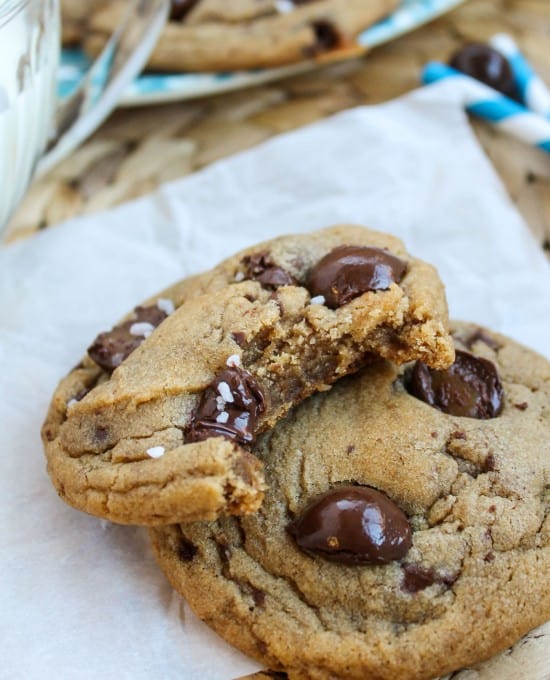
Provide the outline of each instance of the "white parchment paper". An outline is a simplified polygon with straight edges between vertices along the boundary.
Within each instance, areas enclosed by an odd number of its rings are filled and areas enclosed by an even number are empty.
[[[479,148],[447,82],[382,106],[357,109],[273,140],[108,213],[79,219],[0,251],[0,547],[0,678],[175,680],[229,680],[258,668],[204,627],[166,583],[149,553],[146,535],[141,529],[116,526],[74,511],[59,501],[46,475],[38,431],[57,380],[77,362],[97,332],[107,328],[142,299],[178,278],[208,267],[241,247],[279,234],[309,230],[340,222],[364,224],[402,236],[411,252],[436,264],[445,282],[452,316],[484,323],[550,355],[550,267]]]

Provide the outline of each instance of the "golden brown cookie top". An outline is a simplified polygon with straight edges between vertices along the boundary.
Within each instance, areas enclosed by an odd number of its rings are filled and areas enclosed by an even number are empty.
[[[401,363],[418,358],[437,368],[451,364],[455,353],[447,329],[447,312],[443,288],[434,268],[408,255],[399,239],[359,227],[340,226],[308,234],[283,237],[243,251],[206,273],[182,282],[140,306],[115,328],[100,334],[90,346],[88,357],[58,386],[43,433],[51,478],[63,497],[77,507],[106,518],[126,523],[159,524],[202,518],[211,519],[223,512],[248,512],[258,508],[264,486],[259,466],[243,448],[251,445],[260,433],[268,430],[296,404],[317,391],[328,389],[338,379],[357,370],[376,355]],[[213,441],[220,441],[217,473],[204,471],[195,463],[189,467],[189,457],[201,461],[201,450],[216,451]],[[235,473],[237,461],[246,468],[246,476]],[[204,478],[213,476],[206,489],[201,491]],[[201,502],[188,502],[201,495]]]

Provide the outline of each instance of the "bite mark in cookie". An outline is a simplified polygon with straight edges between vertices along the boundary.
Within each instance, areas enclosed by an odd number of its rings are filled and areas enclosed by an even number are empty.
[[[85,511],[122,523],[157,524],[215,518],[221,514],[250,512],[259,508],[264,488],[261,466],[243,447],[251,447],[256,436],[270,429],[298,403],[380,356],[402,363],[417,358],[439,368],[450,365],[455,353],[447,327],[447,309],[442,285],[433,268],[407,254],[398,238],[357,227],[340,226],[309,234],[282,237],[237,254],[210,271],[177,284],[154,301],[143,305],[109,333],[100,335],[88,357],[58,387],[43,431],[50,475],[63,498]],[[326,256],[349,244],[394,257],[400,263],[396,280],[387,290],[364,290],[354,284],[353,293],[338,291],[340,305],[331,310],[321,295],[311,296],[307,286],[309,274]],[[369,281],[378,265],[368,261]],[[161,447],[165,450],[159,458],[150,455]],[[252,472],[242,475],[243,466]]]

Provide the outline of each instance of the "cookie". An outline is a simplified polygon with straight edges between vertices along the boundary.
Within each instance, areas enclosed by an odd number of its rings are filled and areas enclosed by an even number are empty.
[[[260,512],[250,516],[150,529],[156,558],[170,581],[200,617],[229,642],[275,671],[287,671],[290,680],[325,679],[426,680],[487,659],[550,618],[550,497],[550,364],[544,358],[504,337],[470,325],[456,325],[457,360],[451,369],[439,373],[418,365],[399,368],[388,362],[377,362],[356,375],[339,381],[330,392],[313,396],[258,441],[253,451],[265,464],[268,489]]]
[[[211,271],[188,279],[134,310],[133,314],[109,332],[100,334],[90,347],[88,355],[57,388],[42,432],[50,476],[61,497],[77,508],[116,522],[148,525],[214,518],[221,513],[255,512],[261,503],[264,486],[261,464],[248,450],[257,435],[273,426],[293,405],[380,355],[401,363],[417,357],[436,367],[449,366],[455,355],[448,331],[444,290],[434,268],[408,255],[399,239],[359,227],[340,226],[309,234],[283,237],[240,252]]]
[[[397,0],[233,0],[173,0],[171,17],[148,63],[148,69],[166,71],[222,71],[263,67],[273,67],[313,58],[325,53],[352,45],[354,37],[365,28],[389,13],[399,4]],[[115,28],[120,22],[127,5],[126,0],[112,0],[93,13],[89,21],[85,47],[91,55],[98,54]]]

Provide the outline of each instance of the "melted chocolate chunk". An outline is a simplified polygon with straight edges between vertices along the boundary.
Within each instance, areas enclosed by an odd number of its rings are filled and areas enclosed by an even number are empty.
[[[281,286],[296,285],[295,279],[285,270],[274,263],[268,254],[261,253],[245,257],[242,261],[245,268],[244,277],[248,280],[255,280],[259,282],[267,288],[276,289]]]
[[[372,488],[356,486],[342,486],[316,497],[295,522],[288,528],[300,548],[306,552],[315,554],[335,562],[350,565],[385,564],[402,558],[412,545],[411,529],[406,516],[395,503],[382,493]]]
[[[440,575],[432,568],[427,569],[413,564],[408,564],[403,567],[404,576],[402,584],[403,590],[410,593],[416,593],[436,583],[442,585],[451,586],[455,583],[457,576]]]
[[[404,275],[407,267],[406,263],[383,249],[357,246],[342,246],[336,248],[322,258],[310,272],[307,287],[313,297],[323,296],[326,304],[330,309],[335,309],[348,303],[353,299],[368,291],[386,290],[394,283],[399,283]]]
[[[484,44],[473,43],[463,47],[453,55],[450,61],[450,66],[482,82],[509,97],[515,99],[518,95],[514,80],[513,72],[509,63],[498,51]]]
[[[421,362],[417,362],[407,376],[406,385],[410,394],[439,410],[450,415],[480,419],[489,419],[499,416],[503,407],[503,388],[496,367],[492,362],[457,349],[455,363],[447,370],[432,370]]]
[[[169,18],[170,21],[174,21],[181,22],[194,7],[198,2],[200,0],[171,0],[171,8]]]
[[[213,382],[204,392],[186,433],[186,441],[202,441],[211,437],[222,436],[242,444],[254,443],[258,417],[265,411],[265,396],[263,390],[253,376],[242,368],[232,367],[223,370],[218,374]]]
[[[154,330],[167,316],[166,312],[160,309],[157,305],[146,307],[137,307],[134,311],[134,318],[114,327],[111,331],[99,334],[94,342],[88,349],[89,356],[103,369],[110,372],[120,365],[144,340],[147,334],[134,332],[144,330],[148,327],[140,328],[137,324],[150,325]]]

